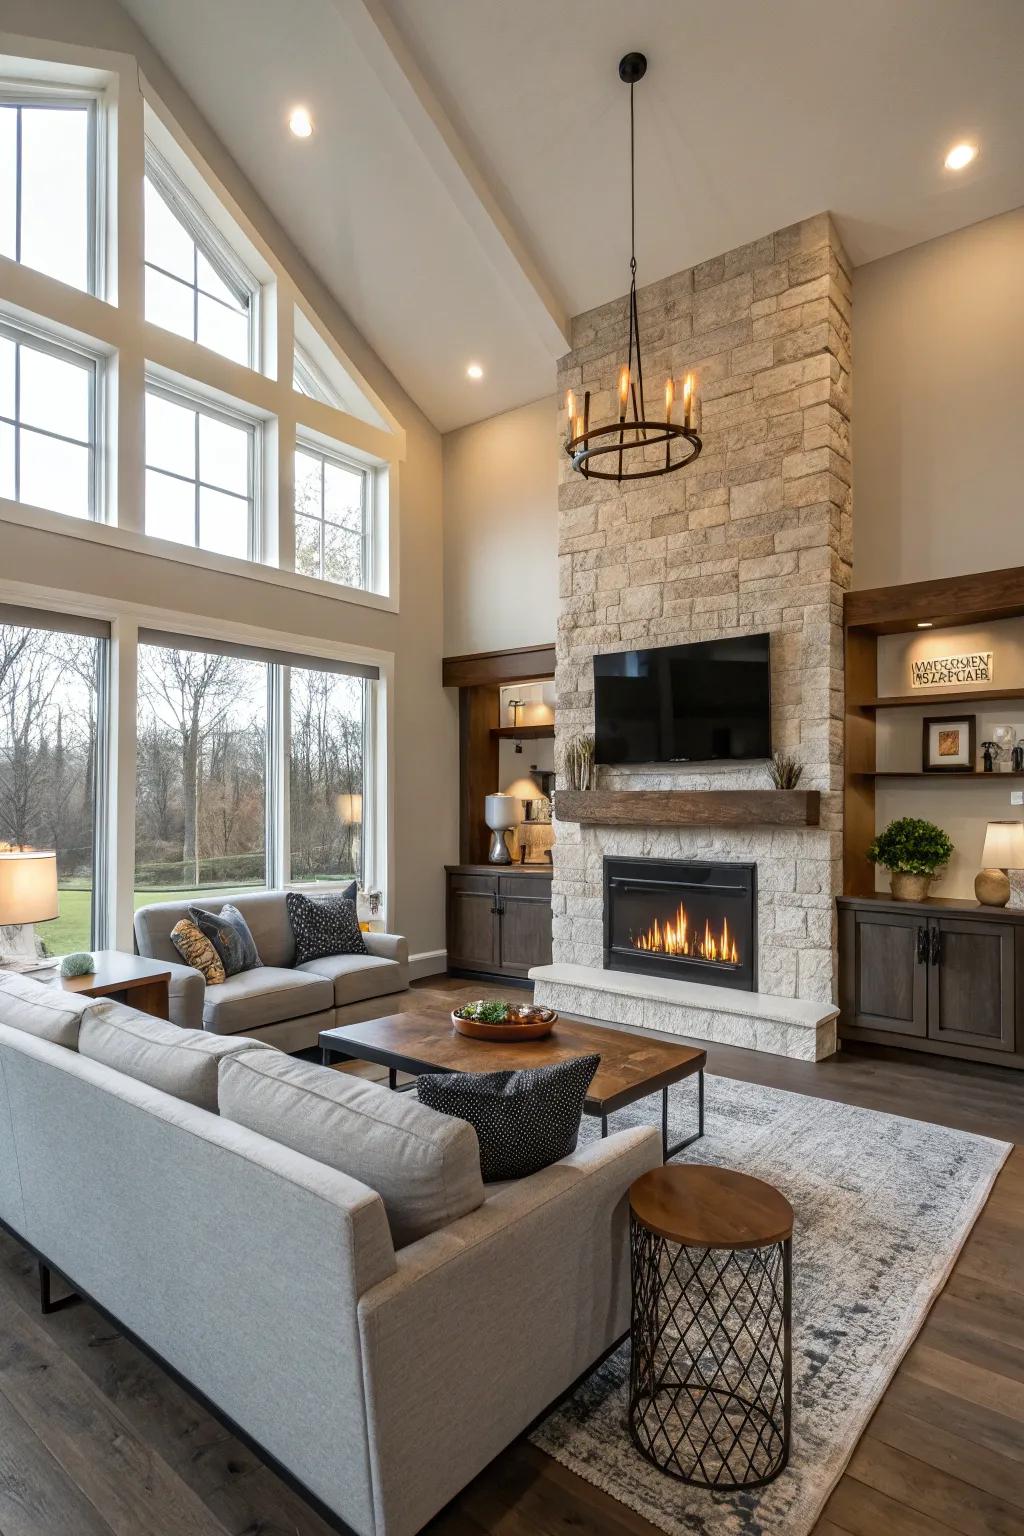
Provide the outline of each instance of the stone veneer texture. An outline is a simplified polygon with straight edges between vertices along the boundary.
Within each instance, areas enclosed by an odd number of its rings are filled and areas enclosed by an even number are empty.
[[[593,654],[770,630],[772,637],[773,740],[780,749],[798,754],[804,768],[801,786],[822,790],[822,823],[819,829],[613,829],[558,823],[554,860],[554,960],[601,967],[603,854],[748,860],[758,863],[759,991],[823,1001],[833,996],[834,896],[841,888],[843,643],[841,598],[850,581],[852,546],[850,447],[851,271],[829,215],[822,213],[638,292],[645,377],[652,415],[660,408],[665,377],[697,373],[703,453],[687,470],[636,484],[586,481],[560,456],[556,762],[570,737],[593,730]],[[627,333],[626,300],[620,299],[573,320],[573,350],[559,364],[559,389],[592,390],[591,420],[609,420]],[[767,787],[764,765],[716,766],[703,770],[598,770],[601,786],[620,788]]]

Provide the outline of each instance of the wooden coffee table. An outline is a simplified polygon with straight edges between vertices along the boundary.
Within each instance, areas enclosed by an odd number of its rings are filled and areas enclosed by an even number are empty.
[[[608,1134],[608,1115],[660,1091],[662,1098],[662,1137],[665,1162],[704,1134],[704,1081],[706,1051],[561,1016],[549,1038],[530,1042],[497,1043],[469,1039],[455,1032],[447,1012],[425,1008],[325,1030],[318,1036],[324,1064],[341,1059],[368,1061],[388,1068],[390,1088],[395,1089],[399,1071],[414,1075],[435,1071],[501,1071],[545,1066],[595,1053],[602,1058],[585,1099],[585,1112],[601,1119],[602,1137]],[[698,1078],[698,1130],[670,1147],[668,1139],[668,1088],[695,1073]]]
[[[84,975],[66,979],[57,974],[50,984],[67,992],[92,998],[111,997],[163,1020],[169,1020],[169,989],[170,971],[165,963],[118,951],[94,950],[95,970]]]

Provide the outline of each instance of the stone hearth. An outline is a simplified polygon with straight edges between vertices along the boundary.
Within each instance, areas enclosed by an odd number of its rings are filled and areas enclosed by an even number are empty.
[[[852,537],[849,440],[851,294],[848,263],[829,217],[823,213],[644,289],[638,294],[647,386],[657,394],[666,375],[698,374],[704,453],[688,470],[632,485],[586,481],[563,459],[560,489],[560,614],[557,644],[557,761],[571,736],[593,730],[593,654],[768,630],[772,637],[773,741],[803,762],[801,788],[821,790],[821,825],[813,828],[610,827],[558,822],[553,887],[553,974],[538,978],[542,986],[586,991],[591,1016],[612,1019],[608,972],[603,970],[602,872],[605,855],[754,862],[757,867],[758,991],[734,1017],[765,1018],[757,1003],[799,1000],[815,1007],[814,1049],[793,1052],[817,1057],[827,1040],[835,982],[834,897],[841,888],[843,591],[849,584]],[[576,318],[572,350],[559,367],[559,387],[593,391],[592,414],[607,417],[626,330],[625,299]],[[690,769],[600,770],[598,786],[615,790],[767,788],[763,763]],[[688,1003],[674,1024],[654,1016],[669,1000],[636,990],[643,978],[628,976],[634,999],[643,995],[641,1022],[694,1035],[722,1010],[722,987],[714,1010]],[[576,976],[581,967],[595,972],[589,989]]]

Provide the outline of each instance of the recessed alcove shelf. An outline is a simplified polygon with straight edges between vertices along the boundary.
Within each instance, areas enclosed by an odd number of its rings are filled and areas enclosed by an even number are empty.
[[[609,826],[683,826],[698,827],[721,826],[818,826],[820,817],[820,793],[815,790],[558,790],[554,798],[555,816],[560,821]]]

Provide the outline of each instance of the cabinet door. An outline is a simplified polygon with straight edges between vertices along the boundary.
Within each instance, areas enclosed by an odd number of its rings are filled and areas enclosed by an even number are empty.
[[[500,963],[503,973],[525,977],[531,967],[551,963],[552,953],[551,878],[544,876],[499,876],[500,934]]]
[[[498,963],[497,881],[495,877],[450,875],[448,887],[447,920],[447,956],[449,967],[474,970],[493,970]]]
[[[932,1040],[1009,1051],[1014,1049],[1015,982],[1014,959],[1014,929],[1011,924],[950,917],[931,919],[929,981],[928,1035]]]
[[[843,995],[843,1022],[861,1028],[909,1036],[924,1036],[927,1031],[928,932],[926,919],[909,914],[867,908],[844,911],[842,921],[840,966]]]

